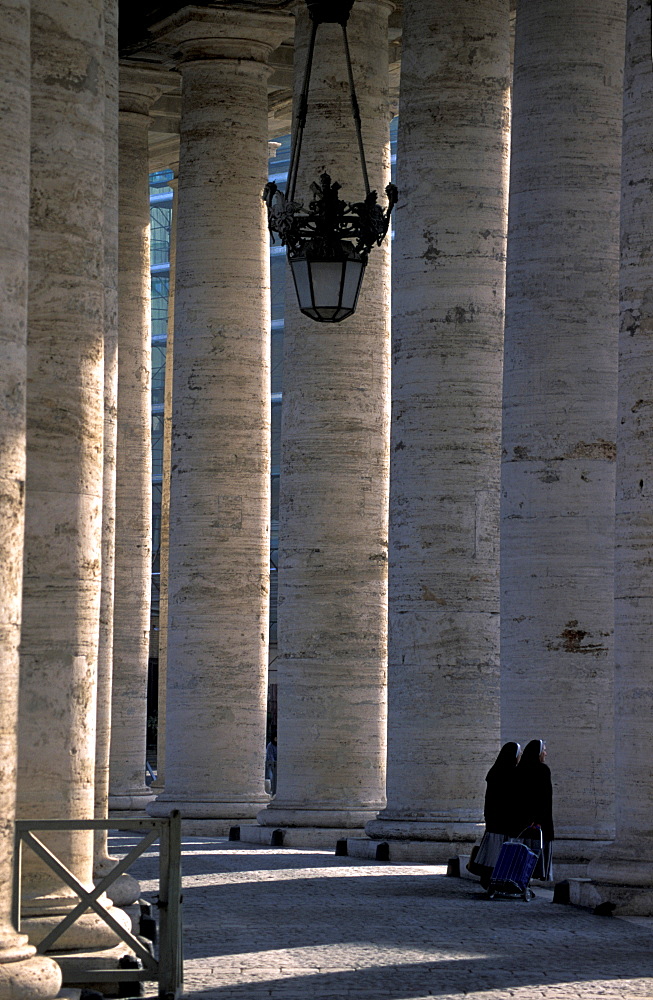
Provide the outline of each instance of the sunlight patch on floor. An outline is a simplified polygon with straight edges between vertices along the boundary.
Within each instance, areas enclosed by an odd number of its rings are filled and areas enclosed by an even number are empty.
[[[411,878],[428,877],[433,878],[438,875],[431,869],[417,872],[413,869],[408,873],[399,867],[395,870],[386,868],[381,871],[367,868],[324,868],[263,870],[243,872],[231,872],[203,873],[199,875],[183,875],[183,886],[188,887],[194,886],[259,884],[270,882],[301,881],[323,879],[359,879],[373,877],[381,878],[406,877],[409,873]]]
[[[379,946],[371,943],[340,941],[332,944],[248,952],[215,956],[215,972],[221,970],[229,975],[231,982],[234,973],[238,973],[240,982],[256,982],[266,978],[287,978],[380,968],[399,969],[403,966],[422,965],[431,961],[439,966],[444,962],[474,962],[492,957],[480,952],[445,952],[441,948],[433,949],[432,957],[425,953],[424,948],[414,949],[406,947]],[[188,975],[201,968],[206,972],[206,964],[211,961],[210,955],[198,959],[186,959],[185,970]]]

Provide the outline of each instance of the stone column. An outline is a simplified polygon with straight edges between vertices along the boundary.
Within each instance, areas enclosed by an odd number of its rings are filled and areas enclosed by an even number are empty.
[[[181,52],[182,102],[177,235],[173,393],[172,469],[170,487],[166,744],[166,790],[148,810],[158,816],[178,807],[184,817],[211,821],[216,832],[235,818],[251,817],[267,800],[262,784],[265,730],[269,545],[269,262],[262,193],[267,171],[267,55],[293,29],[290,15],[258,14],[191,7],[162,22],[157,31],[160,40]]]
[[[653,777],[648,756],[653,720],[653,680],[649,655],[653,630],[653,575],[650,563],[653,529],[651,514],[653,474],[650,444],[653,433],[652,379],[653,373],[653,208],[649,189],[653,172],[653,80],[651,68],[651,5],[645,0],[629,0],[625,61],[621,217],[621,304],[619,350],[620,357],[618,410],[615,573],[615,652],[616,842],[588,868],[601,897],[617,903],[621,912],[653,914]]]
[[[0,177],[0,207],[3,222],[0,237],[0,817],[0,1000],[44,1000],[55,996],[61,984],[61,971],[51,959],[36,955],[25,934],[17,934],[11,920],[15,817],[18,695],[25,487],[25,423],[28,236],[30,173],[30,0],[1,0],[0,58],[3,70],[3,129],[0,135],[0,151],[3,167]]]
[[[116,0],[104,0],[105,78],[103,251],[104,281],[104,393],[102,531],[102,572],[98,660],[95,777],[95,817],[107,819],[108,814],[113,650],[115,545],[116,460],[118,367],[118,190],[119,124],[118,10]],[[93,870],[94,879],[98,881],[114,868],[119,859],[108,854],[108,830],[97,830],[94,835],[95,844]],[[131,904],[140,896],[140,887],[137,881],[125,873],[112,884],[107,894],[118,905]]]
[[[285,318],[279,547],[278,776],[276,798],[258,818],[263,825],[332,828],[331,844],[341,830],[361,828],[384,805],[387,633],[387,543],[389,420],[389,239],[372,251],[356,313],[342,324],[324,327],[299,314],[294,290],[289,291]],[[325,170],[342,185],[341,197],[355,203],[365,196],[351,110],[341,27],[328,24],[319,26],[296,199],[308,201],[310,186]],[[370,181],[384,206],[389,173],[389,134],[387,24],[392,5],[381,0],[358,0],[351,13],[348,29]],[[296,86],[301,87],[310,27],[308,15],[300,4],[295,40]]]
[[[117,6],[115,0],[105,0],[105,37],[104,202],[103,249],[104,284],[104,399],[101,588],[98,658],[95,776],[95,818],[108,818],[109,760],[111,729],[112,663],[114,602],[116,443],[117,413],[118,341],[117,311],[118,299],[118,55]],[[116,864],[117,859],[108,856],[107,831],[95,831],[94,876],[101,877]]]
[[[497,751],[499,738],[498,501],[500,459],[501,379],[507,201],[509,87],[509,5],[507,0],[464,0],[454,5],[442,0],[410,0],[405,5],[397,164],[400,195],[393,252],[393,398],[391,451],[389,616],[390,620],[387,808],[366,828],[371,837],[430,842],[430,858],[448,857],[452,841],[474,841],[482,815],[484,776]]]
[[[104,293],[103,236],[104,117],[105,113],[103,0],[32,0],[32,56],[31,183],[28,358],[26,514],[18,760],[18,815],[22,818],[93,818],[97,664],[101,578]],[[37,942],[77,901],[73,893],[26,850],[24,869],[24,930]],[[68,868],[88,887],[92,887],[93,837],[91,830],[44,836]],[[70,949],[111,946],[117,941],[113,932],[93,914],[85,914],[57,941],[57,948]]]
[[[583,864],[613,833],[613,554],[617,365],[619,192],[624,10],[622,0],[600,0],[592,5],[555,0],[529,0],[518,5],[515,50],[505,344],[502,488],[502,668],[502,734],[504,739],[545,738],[553,775],[557,860]]]
[[[159,634],[158,659],[158,713],[157,736],[157,777],[149,788],[158,795],[165,789],[165,745],[168,647],[168,580],[169,534],[171,455],[172,429],[172,393],[174,358],[174,294],[176,259],[176,228],[178,177],[168,182],[173,191],[170,234],[168,312],[165,364],[163,448],[160,547]]]
[[[148,659],[149,655],[152,557],[151,390],[151,314],[149,170],[148,155],[149,108],[169,79],[164,71],[122,64],[120,70],[119,244],[118,303],[119,349],[118,376],[118,416],[116,473],[115,608],[113,650],[113,682],[109,806],[113,810],[142,810],[153,797],[145,782]]]

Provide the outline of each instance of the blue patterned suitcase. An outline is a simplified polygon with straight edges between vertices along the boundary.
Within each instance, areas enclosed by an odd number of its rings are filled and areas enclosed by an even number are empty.
[[[493,899],[495,895],[513,896],[520,896],[527,901],[532,897],[528,886],[537,862],[539,854],[531,850],[522,843],[515,841],[508,841],[503,844],[496,864],[493,870],[488,891],[488,897]]]

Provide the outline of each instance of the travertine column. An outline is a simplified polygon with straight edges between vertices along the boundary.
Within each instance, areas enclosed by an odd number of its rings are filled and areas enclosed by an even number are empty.
[[[103,432],[104,448],[102,518],[102,572],[98,658],[96,745],[95,768],[95,818],[108,818],[113,647],[115,543],[116,457],[118,366],[118,192],[119,124],[118,10],[116,0],[104,0],[105,72],[104,167],[103,244],[104,262],[104,423]],[[119,859],[108,854],[108,831],[95,831],[93,873],[96,882],[117,865]],[[133,903],[140,895],[140,884],[125,872],[107,890],[110,897],[118,906]]]
[[[176,176],[168,182],[173,191],[170,232],[169,259],[168,309],[165,366],[161,520],[160,541],[160,560],[158,674],[157,771],[156,781],[150,786],[151,791],[159,794],[165,789],[165,747],[168,647],[168,578],[170,491],[172,424],[172,394],[174,359],[174,295],[176,260],[177,194],[179,180]]]
[[[621,219],[621,292],[619,398],[618,408],[615,566],[615,654],[616,840],[607,852],[590,865],[588,874],[603,884],[601,895],[619,904],[622,912],[653,913],[653,775],[650,762],[650,745],[653,726],[653,676],[651,672],[651,638],[653,634],[653,575],[650,559],[653,537],[651,510],[653,483],[651,444],[653,437],[653,212],[650,187],[653,174],[653,76],[651,64],[651,4],[646,0],[630,0],[628,7],[624,95]]]
[[[123,64],[120,68],[118,329],[119,333],[117,442],[116,463],[115,577],[112,711],[109,806],[113,810],[142,810],[153,797],[145,783],[147,684],[150,633],[152,517],[151,430],[151,315],[149,171],[148,154],[149,108],[167,81],[165,72]]]
[[[496,752],[499,738],[498,671],[499,640],[498,521],[502,348],[507,200],[509,81],[509,0],[410,0],[405,5],[397,164],[400,195],[393,252],[393,397],[391,457],[389,609],[390,619],[387,809],[367,829],[370,836],[446,843],[430,850],[449,856],[449,841],[475,839],[482,812],[485,773]]]
[[[18,814],[23,818],[92,818],[94,814],[94,774],[97,664],[101,576],[104,290],[103,256],[104,92],[103,0],[32,0],[32,52],[31,191],[28,329],[27,457],[23,622],[19,711]],[[77,899],[52,873],[25,852],[23,928],[37,941]],[[93,834],[86,831],[48,835],[45,839],[79,879],[92,888]],[[115,934],[94,915],[83,915],[56,944],[67,949],[115,944]]]
[[[3,76],[3,102],[0,114],[0,155],[3,161],[0,176],[0,214],[3,220],[0,239],[0,1000],[45,1000],[56,995],[61,983],[61,971],[52,960],[36,955],[25,934],[16,934],[11,918],[16,788],[17,720],[24,518],[26,349],[30,151],[30,0],[1,0],[0,62]]]
[[[387,528],[389,433],[389,239],[371,253],[356,314],[338,326],[324,326],[300,315],[293,289],[288,296],[285,323],[279,547],[278,780],[276,798],[258,818],[265,825],[359,828],[384,804],[387,628]],[[325,170],[342,185],[341,197],[352,202],[363,200],[364,188],[352,117],[340,25],[319,26],[296,199],[308,201],[310,186]],[[389,175],[389,139],[387,21],[392,5],[381,0],[360,0],[353,8],[348,27],[370,182],[383,206]],[[302,4],[295,39],[296,85],[301,86],[310,22]]]
[[[114,604],[115,512],[118,351],[117,309],[118,305],[118,57],[117,0],[105,0],[105,74],[103,252],[104,284],[104,398],[101,586],[98,658],[95,775],[95,818],[108,818],[109,760],[111,726],[112,659]],[[117,859],[109,857],[107,847],[107,831],[95,831],[94,876],[100,877],[116,864]]]
[[[166,790],[148,810],[155,816],[179,807],[185,817],[215,820],[252,816],[265,801],[262,759],[265,735],[269,537],[269,264],[262,192],[267,172],[267,55],[293,29],[289,15],[259,14],[189,7],[160,25],[159,35],[181,52],[182,100],[177,236],[168,607],[166,757]]]
[[[502,730],[504,739],[546,738],[553,776],[557,859],[584,862],[613,832],[613,552],[617,366],[619,193],[624,9],[622,0],[570,3],[566,0],[529,0],[518,5],[516,29],[505,342],[501,571],[502,575]]]

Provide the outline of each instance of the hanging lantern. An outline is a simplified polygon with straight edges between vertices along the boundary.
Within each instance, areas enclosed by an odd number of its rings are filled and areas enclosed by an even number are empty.
[[[380,245],[387,234],[391,212],[397,200],[397,188],[391,183],[386,188],[388,204],[384,211],[377,203],[377,192],[370,189],[362,140],[360,115],[354,85],[346,26],[354,0],[305,0],[312,21],[307,60],[293,141],[286,194],[273,182],[267,183],[263,194],[268,210],[268,222],[271,233],[278,235],[287,251],[301,313],[318,322],[340,323],[355,311],[369,253],[374,245]],[[322,23],[339,23],[342,29],[354,123],[358,142],[365,192],[364,201],[349,204],[338,197],[340,185],[325,172],[311,187],[312,198],[306,210],[303,202],[294,201],[303,134],[306,122],[311,71],[318,25]]]

